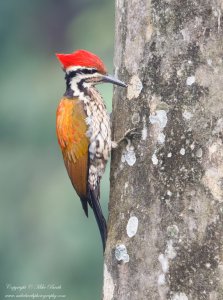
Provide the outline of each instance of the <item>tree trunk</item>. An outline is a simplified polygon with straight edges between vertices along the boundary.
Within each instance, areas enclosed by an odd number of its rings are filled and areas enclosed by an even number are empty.
[[[127,130],[136,127],[141,136],[135,135],[130,146],[123,143],[112,153],[111,172],[111,187],[109,209],[109,231],[105,256],[103,300],[129,300],[153,299],[192,300],[200,299],[223,300],[223,149],[222,145],[223,131],[223,46],[222,21],[223,0],[116,0],[116,21],[115,72],[118,78],[129,84],[127,90],[116,88],[114,92],[113,111],[113,127],[114,139],[118,140]]]

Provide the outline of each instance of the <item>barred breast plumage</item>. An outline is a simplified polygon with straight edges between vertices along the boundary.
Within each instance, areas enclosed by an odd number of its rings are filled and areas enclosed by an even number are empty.
[[[100,181],[100,179],[105,170],[105,167],[110,155],[111,149],[111,136],[110,119],[105,106],[102,99],[100,95],[95,88],[88,91],[91,93],[90,101],[84,105],[87,116],[86,122],[89,127],[87,133],[87,135],[90,141],[89,150],[90,161],[89,164],[89,172],[88,181],[91,187],[95,189],[97,185]]]

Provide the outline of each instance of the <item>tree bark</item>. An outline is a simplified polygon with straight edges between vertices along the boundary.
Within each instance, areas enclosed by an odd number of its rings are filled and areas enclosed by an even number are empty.
[[[198,299],[223,300],[223,146],[223,45],[222,22],[223,0],[116,0],[116,15],[115,72],[118,78],[129,84],[127,90],[120,88],[114,89],[113,110],[113,127],[114,139],[118,140],[127,130],[136,127],[141,136],[135,135],[131,145],[123,144],[112,153],[111,170],[111,185],[109,209],[109,230],[105,256],[103,300],[150,299],[194,300]]]

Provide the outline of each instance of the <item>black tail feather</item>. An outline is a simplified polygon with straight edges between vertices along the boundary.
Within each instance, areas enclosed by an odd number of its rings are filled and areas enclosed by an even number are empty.
[[[80,198],[82,205],[84,211],[86,216],[88,217],[88,199],[85,197],[80,197]]]
[[[104,218],[102,210],[100,204],[98,194],[98,192],[94,190],[90,190],[89,192],[90,196],[90,203],[89,203],[92,208],[97,222],[101,237],[103,246],[103,250],[105,251],[106,242],[107,238],[107,226],[105,218]]]

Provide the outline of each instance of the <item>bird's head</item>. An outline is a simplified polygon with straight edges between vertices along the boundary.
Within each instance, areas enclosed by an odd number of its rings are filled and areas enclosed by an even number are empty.
[[[106,82],[121,86],[126,87],[126,84],[115,78],[110,75],[108,75],[104,64],[100,58],[94,54],[88,51],[84,50],[78,50],[70,54],[56,54],[56,55],[62,66],[66,74],[67,88],[71,88],[75,93],[75,90],[87,89],[96,84]]]

